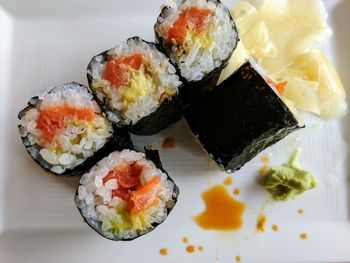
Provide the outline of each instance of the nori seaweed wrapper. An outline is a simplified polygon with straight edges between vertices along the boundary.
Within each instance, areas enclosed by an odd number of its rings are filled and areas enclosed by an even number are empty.
[[[297,119],[277,94],[274,89],[267,84],[264,79],[255,69],[250,62],[246,62],[233,74],[199,101],[193,104],[186,109],[184,113],[185,118],[192,131],[209,154],[221,167],[229,173],[239,169],[261,151],[277,142],[295,130],[301,128]]]
[[[221,73],[228,63],[230,59],[232,54],[236,48],[239,40],[238,30],[228,8],[223,5],[224,9],[229,15],[233,30],[236,32],[236,39],[235,44],[232,48],[230,53],[226,59],[222,60],[220,65],[216,67],[210,72],[204,75],[202,79],[197,81],[188,81],[182,76],[181,80],[184,84],[182,91],[181,89],[182,103],[183,107],[185,108],[194,102],[198,99],[202,97],[210,90],[216,86],[219,80]],[[155,29],[155,41],[161,50],[170,57],[172,51],[168,49],[165,38],[161,37]],[[159,23],[158,21],[163,19],[167,15],[167,11],[171,8],[168,6],[164,6],[161,11],[157,19],[155,26]],[[221,1],[217,0],[207,0],[208,2],[212,2],[216,3],[221,4]],[[178,72],[181,72],[178,65],[173,61],[173,65],[174,64]]]
[[[178,187],[168,173],[163,167],[160,159],[158,150],[154,150],[148,149],[145,148],[145,154],[146,158],[154,163],[157,168],[167,175],[167,179],[173,182],[174,186],[172,195],[172,199],[168,202],[166,207],[167,211],[167,217],[161,222],[157,223],[153,223],[150,228],[149,231],[142,233],[141,234],[137,236],[132,238],[116,239],[106,236],[100,228],[99,224],[95,221],[93,220],[89,220],[85,218],[82,211],[79,207],[78,204],[79,200],[78,195],[78,190],[77,188],[74,200],[75,199],[76,206],[84,220],[85,224],[86,223],[95,231],[100,235],[105,238],[114,241],[131,241],[137,238],[147,234],[154,230],[154,229],[165,221],[176,204],[178,199],[179,194],[180,192]]]
[[[81,164],[72,169],[67,169],[62,173],[60,174],[50,171],[50,168],[55,165],[50,164],[46,161],[40,156],[39,152],[42,147],[38,144],[30,145],[29,141],[27,136],[23,137],[21,136],[22,141],[28,153],[36,163],[40,165],[44,170],[52,174],[59,176],[79,176],[85,173],[100,160],[106,156],[110,153],[114,151],[119,151],[125,149],[133,149],[134,147],[132,142],[130,136],[129,132],[124,128],[120,128],[114,125],[113,126],[113,135],[110,140],[106,142],[102,148],[95,152],[93,156],[89,157]],[[26,108],[25,108],[19,112],[18,117],[19,120],[24,116],[27,111],[31,109],[36,107],[41,101],[38,96],[35,96],[30,99]],[[83,87],[87,89],[90,94],[91,92],[88,88],[78,83],[72,82],[71,85],[77,85]],[[22,125],[18,125],[19,130]],[[55,88],[51,89],[54,90]]]
[[[108,103],[107,99],[101,100],[98,96],[96,89],[93,88],[93,78],[91,74],[92,70],[93,62],[103,64],[105,63],[112,57],[109,53],[112,49],[103,52],[93,57],[90,62],[87,68],[87,77],[90,88],[91,89],[96,100],[106,113],[109,119],[115,124],[119,127],[124,127],[128,129],[131,133],[138,135],[153,135],[168,127],[169,125],[178,121],[182,118],[182,99],[180,93],[183,85],[178,87],[179,91],[176,95],[172,96],[171,100],[165,99],[159,107],[152,113],[142,118],[133,124],[125,124],[125,123],[121,114],[118,110],[112,109]],[[161,53],[163,53],[154,43],[145,41],[138,37],[132,37],[127,40],[133,39],[140,40],[155,48]],[[169,59],[168,58],[169,63],[173,65]]]

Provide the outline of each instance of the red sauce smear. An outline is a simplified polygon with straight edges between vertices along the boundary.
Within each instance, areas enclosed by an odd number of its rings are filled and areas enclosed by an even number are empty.
[[[143,63],[143,57],[141,53],[136,53],[130,56],[114,57],[106,63],[105,68],[103,74],[103,78],[109,82],[113,87],[118,88],[123,86],[127,86],[130,80],[130,68],[136,70],[140,70]]]
[[[193,30],[196,35],[198,35],[207,27],[208,23],[208,19],[214,12],[213,10],[205,8],[191,7],[184,11],[173,24],[169,29],[167,33],[167,39],[170,41],[174,41],[178,44],[183,44],[185,41],[188,29]]]
[[[74,108],[67,105],[62,105],[64,106],[49,107],[41,111],[39,116],[36,122],[36,127],[41,130],[43,138],[46,142],[51,143],[55,137],[58,131],[64,128],[67,121],[86,121],[91,122],[93,119],[95,114],[93,110],[89,108]]]

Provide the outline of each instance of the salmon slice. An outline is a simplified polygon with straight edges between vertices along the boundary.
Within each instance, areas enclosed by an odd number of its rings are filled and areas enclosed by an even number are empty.
[[[43,138],[46,142],[51,143],[55,137],[58,131],[64,128],[66,121],[86,121],[91,122],[93,119],[95,114],[93,110],[89,108],[74,108],[67,105],[62,105],[64,106],[49,107],[41,111],[39,116],[36,122],[36,126],[42,133]]]
[[[154,176],[149,182],[135,191],[131,192],[128,204],[129,212],[130,210],[131,215],[134,215],[152,206],[152,204],[156,201],[157,193],[157,192],[160,187],[160,179],[158,176]]]
[[[134,70],[140,70],[143,63],[143,57],[141,53],[136,53],[130,56],[118,57],[114,57],[108,62],[106,64],[103,74],[103,78],[109,82],[112,86],[117,88],[120,87],[127,86],[130,80],[130,68]]]
[[[198,36],[208,25],[209,20],[208,18],[215,12],[213,11],[214,10],[195,7],[192,7],[187,10],[187,18],[189,25],[189,26]]]
[[[183,12],[179,17],[173,24],[169,29],[167,33],[167,37],[168,41],[173,41],[178,44],[182,44],[185,42],[188,30],[193,30],[196,35],[199,35],[207,27],[209,22],[209,18],[214,12],[213,10],[205,8],[191,7]]]
[[[167,33],[167,36],[168,40],[173,41],[174,41],[179,44],[181,44],[185,41],[187,33],[187,23],[186,12],[183,12],[179,17],[173,24],[170,28]]]
[[[140,186],[141,186],[141,181],[140,177],[141,173],[144,168],[144,166],[136,162],[131,165],[127,166],[122,166],[118,167],[114,170],[109,172],[106,177],[103,178],[103,184],[112,179],[117,179],[118,183],[118,188],[112,191],[112,197],[116,196],[124,200],[128,200],[130,192]]]

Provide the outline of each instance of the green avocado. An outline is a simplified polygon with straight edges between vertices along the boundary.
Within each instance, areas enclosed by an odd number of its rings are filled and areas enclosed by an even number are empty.
[[[129,212],[125,209],[116,209],[117,213],[120,217],[120,221],[116,222],[112,220],[110,221],[112,228],[111,230],[115,233],[120,233],[126,230],[134,229],[135,230],[142,230],[147,228],[151,226],[152,225],[148,222],[147,217],[145,214],[145,212],[141,212],[134,216],[131,216]]]
[[[277,201],[287,201],[293,199],[297,196],[302,194],[306,191],[315,188],[318,183],[315,177],[308,171],[301,168],[296,162],[300,152],[298,149],[293,155],[289,161],[281,166],[271,167],[267,173],[265,182],[264,187],[271,193],[273,198]]]

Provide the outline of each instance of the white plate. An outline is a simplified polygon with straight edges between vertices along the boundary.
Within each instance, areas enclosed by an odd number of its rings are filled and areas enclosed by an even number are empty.
[[[0,262],[152,262],[234,262],[236,255],[240,255],[243,262],[268,262],[295,261],[332,262],[350,260],[349,186],[348,182],[350,130],[348,116],[339,121],[326,122],[305,113],[307,128],[292,135],[265,151],[233,175],[234,185],[242,189],[238,199],[246,203],[247,209],[244,215],[244,227],[238,231],[224,233],[202,230],[190,218],[203,210],[203,204],[200,193],[215,183],[220,183],[228,176],[215,168],[208,168],[208,158],[195,141],[185,123],[181,121],[158,135],[145,138],[134,138],[138,148],[148,143],[159,148],[164,136],[175,137],[177,146],[174,150],[161,150],[161,158],[165,167],[180,186],[181,192],[178,204],[165,223],[148,235],[131,242],[114,242],[103,239],[84,224],[73,202],[77,179],[64,179],[46,175],[30,158],[22,145],[16,128],[18,111],[23,107],[28,99],[40,89],[71,81],[86,83],[85,68],[92,56],[111,47],[130,36],[137,35],[153,41],[153,24],[159,12],[160,1],[121,1],[109,0],[97,1],[87,0],[83,1],[3,0],[0,9],[0,81],[1,85],[0,110],[2,127],[0,131],[1,140],[0,157]],[[320,182],[316,189],[293,201],[278,204],[270,202],[268,195],[256,182],[257,172],[261,165],[259,158],[264,154],[271,153],[271,164],[279,164],[287,160],[296,147],[302,147],[301,164],[315,173]],[[350,0],[339,1],[330,0],[325,2],[330,15],[329,21],[335,31],[327,49],[340,73],[346,87],[350,85],[349,71],[350,65],[348,27],[350,23]],[[256,221],[262,209],[267,216],[267,233],[257,233],[255,229]],[[204,252],[187,253],[181,239],[188,235],[191,244],[204,246]],[[169,256],[161,256],[158,250],[163,247],[169,248]],[[303,232],[309,233],[309,239],[301,240],[298,235]],[[277,232],[271,231],[272,224],[277,224],[281,229]],[[306,210],[304,215],[297,215],[298,208]],[[232,7],[235,1],[227,2]]]

